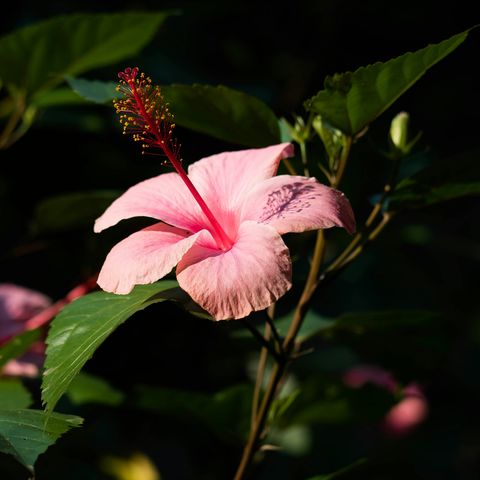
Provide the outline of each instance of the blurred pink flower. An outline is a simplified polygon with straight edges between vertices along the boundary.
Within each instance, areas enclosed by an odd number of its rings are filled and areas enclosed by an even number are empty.
[[[428,402],[419,385],[413,383],[402,389],[391,373],[378,366],[372,365],[358,365],[345,372],[343,376],[343,380],[346,385],[352,388],[360,388],[366,384],[371,383],[392,393],[392,394],[400,391],[403,397],[386,415],[383,420],[382,426],[386,433],[392,436],[402,436],[411,432],[428,417]]]
[[[416,384],[411,384],[403,389],[403,399],[389,411],[384,419],[383,426],[386,432],[392,436],[402,436],[411,432],[427,418],[429,409],[427,400],[420,387]]]
[[[50,307],[52,301],[47,297],[39,292],[12,284],[0,284],[0,346],[11,338],[29,329],[28,324],[30,320]],[[8,362],[2,369],[3,374],[14,376],[23,376],[34,377],[38,375],[39,369],[43,363],[45,346],[43,342],[36,342],[27,353],[20,358]]]
[[[176,274],[180,287],[217,320],[244,317],[251,312],[266,308],[284,294],[291,286],[291,261],[288,249],[281,238],[282,234],[340,226],[352,233],[356,226],[351,206],[343,193],[321,184],[313,178],[285,175],[275,176],[281,159],[293,155],[293,145],[285,143],[265,148],[223,153],[205,158],[188,167],[188,177],[174,159],[170,159],[179,173],[167,173],[142,182],[132,187],[114,202],[96,222],[94,230],[99,232],[127,218],[138,216],[151,217],[162,221],[129,236],[114,247],[108,255],[99,276],[98,283],[102,289],[119,294],[128,294],[135,285],[152,283],[166,275],[177,265]]]
[[[0,284],[0,347],[13,337],[26,331],[36,329],[46,324],[67,304],[79,297],[84,295],[96,287],[96,275],[74,288],[62,299],[54,303],[46,296],[39,292],[12,284]],[[44,361],[45,345],[42,340],[33,344],[27,352],[19,358],[10,361],[1,369],[1,373],[12,376],[22,376],[33,377],[37,376]]]

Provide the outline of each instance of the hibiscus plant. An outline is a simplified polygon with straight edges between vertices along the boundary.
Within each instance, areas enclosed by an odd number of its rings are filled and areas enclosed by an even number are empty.
[[[167,392],[156,405],[156,391],[146,390],[143,403],[167,415],[176,403],[181,415],[198,417],[215,432],[229,430],[215,418],[222,416],[222,398],[234,398],[226,421],[247,426],[235,438],[235,457],[227,469],[235,480],[256,476],[269,452],[285,449],[281,433],[302,422],[303,399],[322,401],[336,389],[317,391],[295,379],[296,368],[319,347],[309,340],[338,332],[362,330],[380,321],[402,324],[433,319],[426,313],[413,310],[405,314],[376,313],[330,320],[318,316],[318,300],[324,291],[378,239],[394,218],[402,212],[480,192],[480,182],[461,174],[450,187],[439,184],[435,165],[408,176],[401,169],[417,147],[420,133],[411,131],[409,114],[388,108],[423,75],[467,39],[468,31],[412,53],[326,78],[324,88],[304,103],[304,115],[278,119],[260,100],[226,87],[175,85],[159,87],[137,67],[122,68],[116,88],[109,82],[92,81],[78,76],[89,69],[109,65],[137,53],[169,14],[132,14],[111,19],[107,15],[74,15],[32,26],[1,38],[0,60],[10,50],[23,51],[22,39],[49,38],[68,37],[67,24],[78,31],[98,32],[65,44],[65,49],[84,59],[76,63],[64,53],[51,61],[51,69],[31,74],[27,64],[35,62],[34,53],[25,54],[25,65],[0,67],[0,77],[7,90],[0,113],[7,119],[0,140],[0,149],[22,143],[42,111],[59,104],[112,101],[124,132],[141,146],[130,163],[154,165],[155,176],[130,183],[124,193],[104,191],[101,196],[64,196],[52,204],[78,213],[90,201],[94,207],[80,220],[96,233],[94,242],[103,242],[107,256],[94,254],[97,268],[85,275],[81,283],[55,303],[41,293],[10,284],[0,285],[0,421],[0,451],[12,456],[34,475],[36,458],[72,427],[82,424],[80,417],[53,412],[59,400],[70,399],[61,407],[82,404],[82,394],[113,409],[129,396],[81,369],[120,324],[152,304],[151,311],[167,308],[201,325],[210,323],[233,332],[231,342],[257,342],[253,363],[245,356],[250,384],[220,397],[200,397],[207,394]],[[375,420],[393,435],[406,436],[427,418],[429,405],[423,385],[410,378],[405,384],[380,365],[359,364],[344,369],[336,387],[350,392],[373,384],[388,401]],[[386,111],[390,112],[388,146],[382,153],[391,170],[378,194],[370,198],[345,184],[353,151],[364,139],[371,124]],[[184,159],[180,136],[189,129],[233,144],[227,151]],[[140,469],[129,478],[159,478],[149,459],[139,453],[126,462],[112,457],[104,461],[102,469],[116,478],[126,478],[121,471]],[[12,377],[40,376],[43,409],[34,409],[24,385]],[[121,22],[126,33],[115,55],[107,47]],[[135,217],[144,217],[126,236],[122,229]],[[137,31],[135,45],[129,43],[133,24]],[[365,459],[353,459],[352,470],[362,466]],[[20,82],[17,75],[26,75],[27,83]],[[156,365],[157,374],[161,376],[163,365]]]

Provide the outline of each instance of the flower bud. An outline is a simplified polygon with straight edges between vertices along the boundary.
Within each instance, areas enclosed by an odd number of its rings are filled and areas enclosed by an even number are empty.
[[[390,139],[392,143],[395,148],[403,153],[408,153],[408,137],[409,115],[407,112],[401,112],[395,116],[391,123],[390,132]]]

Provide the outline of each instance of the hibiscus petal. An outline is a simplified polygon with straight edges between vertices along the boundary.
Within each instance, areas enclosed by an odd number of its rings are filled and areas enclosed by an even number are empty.
[[[188,170],[188,175],[221,224],[228,230],[235,212],[249,191],[258,183],[276,174],[279,163],[282,159],[293,155],[293,145],[286,143],[263,148],[221,153],[201,159],[190,166]],[[233,225],[233,231],[238,225]]]
[[[231,249],[225,252],[211,248],[200,239],[183,257],[177,267],[177,279],[180,285],[200,306],[206,310],[217,320],[233,318],[243,318],[253,311],[262,310],[270,305],[288,291],[291,286],[291,263],[288,249],[279,235],[273,228],[253,222],[245,222],[240,225],[235,243]]]
[[[154,218],[183,229],[193,232],[201,230],[207,221],[193,197],[186,186],[177,173],[167,173],[141,182],[133,186],[111,204],[103,214],[95,221],[94,232],[99,232],[116,224],[121,220],[138,216],[144,216]]]
[[[297,176],[281,175],[264,181],[252,191],[243,205],[242,214],[242,220],[254,220],[275,228],[280,235],[289,232],[299,232],[336,226],[343,227],[350,233],[355,232],[355,219],[350,203],[342,192],[318,183],[316,179]]]
[[[186,231],[160,223],[136,232],[114,246],[106,258],[98,279],[98,284],[103,290],[119,294],[127,294],[138,284],[147,284],[155,282],[170,272],[183,256],[199,238],[211,236],[205,229],[191,236]]]

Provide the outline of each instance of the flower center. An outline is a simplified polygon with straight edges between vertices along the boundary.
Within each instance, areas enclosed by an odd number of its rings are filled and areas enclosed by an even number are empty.
[[[179,153],[180,147],[172,135],[174,127],[173,116],[165,102],[158,86],[153,86],[150,79],[142,73],[138,75],[139,71],[137,67],[126,69],[118,74],[120,83],[117,89],[125,97],[114,102],[117,113],[120,113],[120,121],[124,128],[124,133],[132,133],[134,141],[142,142],[142,153],[156,154],[160,150],[179,175],[200,207],[211,225],[210,231],[220,249],[227,251],[232,247],[233,242],[226,233],[193,184],[182,167]]]

